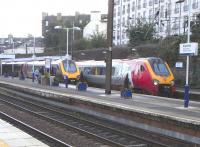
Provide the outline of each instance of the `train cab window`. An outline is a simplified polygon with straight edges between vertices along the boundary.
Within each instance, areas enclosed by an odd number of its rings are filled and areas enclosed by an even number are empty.
[[[151,63],[152,68],[155,73],[156,74],[162,76],[168,76],[170,74],[166,65],[162,60],[153,60]]]
[[[70,60],[66,61],[68,60],[64,60],[63,63],[65,71],[70,72],[72,73],[77,71],[77,70],[76,66],[74,62]]]
[[[143,72],[145,71],[145,69],[143,65],[140,66],[140,71]]]

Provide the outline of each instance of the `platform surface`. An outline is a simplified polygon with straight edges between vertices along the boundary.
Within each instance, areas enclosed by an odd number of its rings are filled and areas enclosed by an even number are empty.
[[[48,147],[48,145],[46,145],[40,141],[36,139],[30,135],[24,132],[17,128],[5,121],[0,119],[0,147]]]
[[[68,89],[67,87],[66,89],[64,84],[60,84],[60,86],[59,87],[47,86],[43,86],[37,83],[38,82],[33,83],[31,79],[21,80],[17,78],[11,79],[13,78],[8,78],[0,77],[0,82],[6,83],[13,84],[16,86],[23,86],[40,91],[50,92],[51,93],[60,94],[68,96],[72,96],[76,98],[102,104],[114,106],[124,109],[133,110],[145,113],[150,113],[154,115],[163,115],[183,122],[187,122],[191,123],[198,124],[200,125],[200,102],[192,101],[190,101],[189,106],[188,108],[184,108],[184,100],[155,96],[149,95],[137,94],[133,93],[133,98],[131,99],[124,99],[120,97],[120,93],[121,92],[112,90],[112,94],[108,95],[105,94],[105,89],[103,89],[88,87],[87,91],[85,92],[78,92],[75,85],[68,85]]]

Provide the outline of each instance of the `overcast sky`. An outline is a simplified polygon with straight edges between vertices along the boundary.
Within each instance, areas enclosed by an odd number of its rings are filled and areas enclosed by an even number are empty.
[[[7,37],[9,33],[10,34],[11,34],[15,37],[23,37],[28,35],[26,34],[31,34],[37,36],[41,36],[41,30],[42,12],[46,12],[50,15],[55,15],[60,12],[64,15],[74,15],[76,10],[77,12],[88,14],[92,11],[97,10],[102,12],[103,13],[107,13],[108,4],[108,0],[0,0],[1,1],[0,6],[0,37]]]

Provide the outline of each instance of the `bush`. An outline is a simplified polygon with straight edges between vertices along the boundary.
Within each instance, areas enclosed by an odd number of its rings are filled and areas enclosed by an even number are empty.
[[[63,82],[63,76],[60,71],[57,71],[55,76],[54,79],[55,82],[59,83]]]
[[[49,73],[48,72],[44,72],[44,75],[45,79],[49,79],[50,77]]]

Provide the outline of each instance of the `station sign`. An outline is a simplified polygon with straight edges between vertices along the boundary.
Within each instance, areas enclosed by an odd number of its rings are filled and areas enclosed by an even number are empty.
[[[183,68],[183,62],[176,62],[175,67],[178,68]]]
[[[196,56],[198,55],[198,43],[182,43],[184,44],[180,44],[180,48],[179,52],[181,55],[185,55]]]
[[[15,54],[0,54],[0,59],[15,59]]]
[[[50,58],[46,58],[45,61],[45,68],[50,69],[51,65],[51,59]]]

